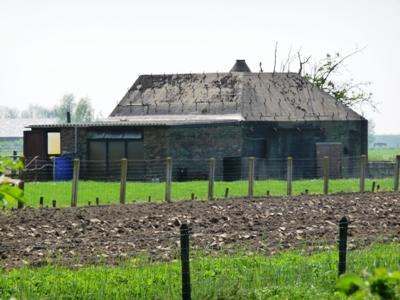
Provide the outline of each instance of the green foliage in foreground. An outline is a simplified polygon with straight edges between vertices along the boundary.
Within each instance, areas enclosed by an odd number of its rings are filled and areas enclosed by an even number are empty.
[[[57,200],[57,207],[70,207],[72,184],[69,180],[68,182],[49,182],[25,183],[25,197],[26,205],[38,208],[40,195],[44,197],[45,205],[51,206],[51,200]],[[119,202],[119,195],[120,187],[118,182],[80,181],[78,187],[78,205],[87,205],[89,200],[94,205],[96,196],[100,198],[100,204],[110,204]],[[138,182],[127,182],[127,203],[148,201],[148,197],[151,196],[152,201],[162,201],[164,197],[165,183]],[[172,196],[173,200],[187,200],[191,198],[191,194],[194,193],[197,199],[207,199],[208,181],[192,181],[188,182],[176,182],[172,183]],[[287,189],[286,181],[280,180],[255,181],[255,196],[265,196],[268,190],[272,196],[279,196],[286,195]],[[223,198],[225,193],[225,189],[229,187],[229,196],[233,197],[246,196],[248,191],[248,185],[247,181],[235,181],[231,182],[215,182],[215,198]],[[308,190],[310,194],[323,194],[323,180],[299,180],[293,182],[293,194],[298,195]],[[357,192],[359,189],[359,179],[339,179],[330,181],[330,193],[345,192]],[[380,187],[380,191],[388,191],[393,190],[393,178],[375,180]],[[372,184],[372,180],[366,180],[366,190],[370,189]]]
[[[12,203],[18,201],[23,201],[24,194],[22,190],[16,186],[19,182],[10,178],[5,175],[10,174],[14,171],[20,171],[23,167],[23,162],[20,160],[14,160],[10,158],[4,157],[0,157],[0,200],[3,204]]]
[[[395,159],[396,155],[400,155],[400,148],[373,148],[368,150],[368,160],[371,161],[395,161]]]
[[[345,299],[344,294],[335,291],[337,279],[337,250],[326,250],[309,256],[292,250],[268,257],[256,254],[241,254],[214,257],[197,255],[191,259],[192,299]],[[0,299],[7,299],[12,296],[18,299],[179,299],[181,291],[181,267],[179,261],[167,262],[151,262],[142,257],[132,259],[119,266],[93,266],[74,268],[53,265],[37,268],[26,267],[3,272],[0,282]],[[348,272],[358,274],[372,271],[381,267],[394,271],[399,269],[400,244],[378,244],[362,250],[351,251],[348,256]]]
[[[343,294],[352,298],[353,299],[366,299],[374,297],[374,296],[380,299],[400,299],[400,272],[389,272],[382,268],[380,268],[375,270],[373,274],[366,274],[362,277],[354,274],[346,274],[339,279],[336,285],[336,289]]]

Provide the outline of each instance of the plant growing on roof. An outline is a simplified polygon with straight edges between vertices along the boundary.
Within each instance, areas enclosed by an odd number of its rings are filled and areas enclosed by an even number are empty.
[[[372,100],[372,93],[367,91],[366,89],[370,84],[370,82],[357,82],[353,79],[348,79],[341,82],[336,78],[334,78],[334,75],[338,74],[343,67],[346,60],[359,52],[359,49],[349,54],[343,56],[338,52],[332,55],[328,53],[325,57],[313,65],[310,65],[308,58],[303,63],[307,64],[309,71],[305,71],[303,77],[317,87],[326,92],[337,100],[349,106],[353,106],[366,103],[375,108],[375,106]],[[298,53],[300,64],[299,74],[301,75],[303,67],[300,53]]]
[[[299,64],[298,74],[315,86],[324,91],[333,97],[338,101],[343,103],[348,106],[353,107],[360,105],[367,104],[371,106],[376,111],[376,107],[373,98],[373,94],[368,91],[368,86],[372,83],[368,82],[356,82],[353,78],[340,80],[338,75],[342,75],[341,71],[345,68],[345,63],[349,58],[362,51],[364,49],[356,49],[356,50],[346,55],[342,55],[338,52],[333,54],[327,53],[325,57],[315,62],[310,62],[311,58],[311,55],[307,56],[302,55],[301,50],[298,50],[296,55],[292,55],[290,50],[286,59],[281,65],[281,72],[290,72],[290,65],[297,56]],[[276,69],[277,51],[277,42],[275,47],[274,68],[274,74]]]

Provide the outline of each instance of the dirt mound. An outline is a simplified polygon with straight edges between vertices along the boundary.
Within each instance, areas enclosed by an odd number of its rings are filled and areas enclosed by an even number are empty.
[[[59,259],[68,264],[83,264],[101,261],[108,263],[114,263],[120,258],[144,252],[160,259],[169,259],[177,254],[179,242],[179,225],[183,222],[189,222],[192,232],[191,247],[215,251],[239,249],[257,250],[269,254],[281,249],[304,245],[334,245],[337,239],[338,221],[344,214],[351,220],[349,241],[351,247],[361,243],[379,240],[390,241],[398,241],[400,234],[400,193],[366,193],[364,194],[347,194],[327,196],[311,196],[220,200],[216,201],[185,201],[173,203],[153,204],[139,204],[57,209],[26,209],[0,214],[0,256],[3,268],[26,264],[40,265],[49,261]]]

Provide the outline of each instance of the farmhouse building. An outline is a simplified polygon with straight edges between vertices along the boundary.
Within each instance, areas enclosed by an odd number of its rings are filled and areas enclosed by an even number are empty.
[[[296,73],[252,73],[244,60],[238,60],[230,72],[163,75],[140,75],[107,119],[91,123],[34,125],[24,135],[24,151],[27,158],[38,156],[44,159],[67,152],[82,160],[97,161],[95,173],[107,177],[118,176],[119,169],[112,167],[112,163],[126,157],[130,162],[129,170],[136,169],[128,175],[137,179],[152,180],[159,175],[154,163],[171,156],[173,160],[173,176],[182,178],[207,178],[208,167],[204,160],[212,157],[216,159],[216,176],[228,180],[243,178],[246,172],[246,157],[257,158],[256,177],[275,169],[276,176],[283,176],[286,171],[282,166],[288,156],[293,156],[295,177],[317,177],[323,156],[330,156],[330,171],[333,176],[341,177],[350,176],[353,169],[358,169],[359,163],[354,157],[367,153],[367,120],[323,91],[314,86]],[[48,136],[60,139],[60,150],[53,154],[48,151]],[[91,171],[88,165],[82,175],[90,177]]]

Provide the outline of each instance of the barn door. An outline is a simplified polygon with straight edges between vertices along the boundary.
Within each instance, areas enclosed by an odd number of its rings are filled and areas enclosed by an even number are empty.
[[[342,174],[342,150],[343,148],[342,143],[316,143],[316,149],[317,171],[317,175],[322,178],[323,174],[323,161],[324,157],[329,156],[329,174],[330,178],[341,178]]]
[[[106,142],[102,140],[97,141],[97,139],[89,142],[89,159],[87,167],[88,178],[98,180],[103,180],[108,179],[107,176],[107,151]]]
[[[43,131],[24,131],[23,134],[24,134],[23,143],[24,152],[24,156],[26,159],[28,161],[36,156],[39,156],[39,159],[46,159],[47,150],[46,147],[45,139],[45,135]]]

